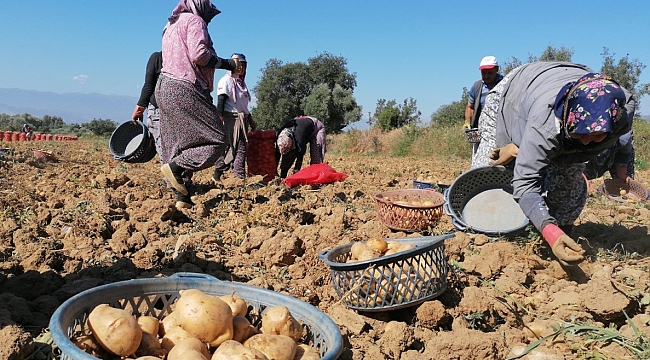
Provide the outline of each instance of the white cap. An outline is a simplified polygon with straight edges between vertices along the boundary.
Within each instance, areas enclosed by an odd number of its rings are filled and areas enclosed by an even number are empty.
[[[479,70],[487,69],[491,69],[499,66],[498,62],[496,57],[492,56],[485,56],[481,61],[479,66]]]

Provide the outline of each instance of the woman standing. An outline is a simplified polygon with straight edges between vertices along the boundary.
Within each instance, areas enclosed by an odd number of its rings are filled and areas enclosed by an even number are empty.
[[[594,73],[587,66],[565,62],[533,62],[514,69],[489,93],[479,119],[482,139],[472,163],[472,168],[489,165],[504,165],[514,161],[513,195],[524,213],[541,233],[560,262],[566,264],[582,261],[583,249],[570,237],[573,224],[586,204],[587,188],[582,174],[585,168],[585,163],[615,144],[620,137],[630,131],[635,109],[635,101],[628,92],[606,75]]]
[[[314,117],[300,116],[288,121],[280,128],[278,137],[276,141],[276,158],[280,163],[280,178],[286,178],[289,170],[295,161],[294,173],[301,169],[304,155],[308,143],[310,148],[310,165],[323,163],[326,150],[326,133],[323,123]]]
[[[220,181],[222,174],[232,165],[235,176],[241,179],[246,177],[245,166],[247,143],[248,143],[246,135],[249,127],[254,131],[256,130],[256,125],[248,109],[248,105],[251,98],[245,80],[247,65],[247,61],[245,55],[240,53],[235,53],[230,57],[239,61],[239,65],[235,70],[227,72],[219,81],[217,87],[217,94],[218,98],[217,107],[217,113],[224,125],[229,146],[224,159],[218,159],[212,179],[216,182]]]
[[[162,45],[163,65],[156,88],[155,95],[160,111],[161,160],[165,163],[161,168],[162,173],[177,191],[177,207],[184,208],[193,206],[191,195],[188,190],[193,172],[207,168],[215,164],[225,153],[226,145],[223,124],[218,118],[211,94],[213,87],[215,69],[234,70],[238,60],[219,58],[213,48],[213,44],[206,25],[221,12],[208,0],[180,0],[173,11],[163,36]]]

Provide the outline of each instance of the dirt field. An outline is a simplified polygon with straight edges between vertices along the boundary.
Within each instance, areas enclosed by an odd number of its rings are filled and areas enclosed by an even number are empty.
[[[318,307],[339,325],[346,347],[340,359],[501,359],[520,353],[538,337],[553,333],[559,324],[565,327],[553,341],[546,341],[523,359],[650,359],[647,342],[624,342],[637,339],[637,333],[650,332],[650,279],[648,254],[650,250],[650,204],[617,204],[596,193],[590,197],[573,233],[587,251],[587,259],[578,267],[564,268],[550,256],[549,248],[533,233],[510,241],[457,232],[445,242],[445,253],[450,265],[448,289],[438,298],[414,307],[389,312],[363,313],[345,308],[332,287],[330,268],[317,257],[320,251],[371,237],[398,238],[426,235],[391,231],[378,220],[373,195],[382,191],[411,187],[413,177],[431,177],[435,182],[449,184],[469,166],[469,161],[420,160],[407,158],[347,157],[328,154],[327,161],[335,169],[350,175],[347,180],[318,188],[304,187],[289,189],[276,182],[266,186],[244,185],[227,175],[222,189],[210,184],[208,170],[194,176],[198,191],[192,211],[172,211],[175,198],[162,181],[157,160],[144,164],[124,164],[111,159],[106,141],[80,141],[1,144],[17,151],[0,163],[0,359],[23,359],[38,351],[40,360],[49,349],[47,326],[53,311],[69,297],[89,288],[117,281],[169,275],[180,271],[203,273],[288,294]],[[59,162],[46,162],[31,156],[37,145],[53,152]],[[456,232],[446,214],[434,231],[434,235]],[[650,186],[650,170],[637,173],[637,179]]]

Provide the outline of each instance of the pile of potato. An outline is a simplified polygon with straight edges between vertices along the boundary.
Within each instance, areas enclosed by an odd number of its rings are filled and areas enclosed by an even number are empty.
[[[180,296],[172,308],[172,312],[161,320],[150,316],[134,317],[131,312],[104,304],[97,305],[90,313],[87,322],[89,332],[72,338],[75,345],[91,355],[103,359],[176,360],[311,360],[320,359],[320,353],[310,346],[300,343],[303,336],[303,327],[292,315],[286,306],[275,306],[266,308],[261,316],[261,324],[259,329],[252,325],[247,317],[249,304],[237,295],[216,296],[208,294],[196,289],[188,289],[179,291]]]
[[[397,303],[407,302],[420,296],[420,292],[424,290],[423,283],[431,281],[435,274],[431,264],[427,264],[421,256],[417,263],[411,263],[407,261],[402,261],[378,267],[371,266],[363,272],[360,278],[354,279],[347,275],[351,285],[342,300],[358,306],[379,306],[386,305],[393,300]],[[378,258],[410,250],[416,247],[412,244],[394,241],[386,241],[380,238],[371,238],[365,242],[358,241],[353,243],[350,252],[350,258],[345,262],[350,263]]]

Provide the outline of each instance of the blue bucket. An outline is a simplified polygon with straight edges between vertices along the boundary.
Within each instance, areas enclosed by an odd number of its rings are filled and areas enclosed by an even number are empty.
[[[343,342],[339,327],[326,315],[314,306],[287,295],[252,286],[219,280],[209,275],[190,273],[177,273],[168,278],[136,279],[108,284],[84,291],[70,298],[57,308],[50,320],[49,327],[53,341],[61,351],[61,360],[99,360],[75,346],[70,339],[77,332],[86,330],[86,321],[91,309],[100,304],[108,304],[113,307],[135,309],[140,312],[134,316],[152,316],[161,319],[171,312],[170,305],[178,299],[180,290],[189,289],[197,289],[205,293],[217,296],[229,295],[235,293],[246,301],[256,310],[255,314],[261,314],[265,308],[278,305],[286,306],[294,317],[306,327],[306,336],[302,342],[313,345],[323,359],[332,360],[338,359],[343,350]],[[254,326],[261,320],[259,316],[251,321]]]

